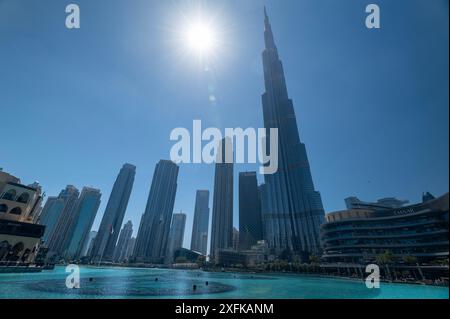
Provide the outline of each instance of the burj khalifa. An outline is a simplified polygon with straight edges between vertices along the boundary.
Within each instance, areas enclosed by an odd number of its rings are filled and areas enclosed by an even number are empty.
[[[264,227],[264,237],[275,251],[280,252],[288,249],[298,253],[316,254],[320,252],[319,226],[324,222],[324,211],[320,194],[315,190],[308,160],[305,146],[300,140],[293,103],[288,95],[283,67],[280,59],[267,13],[264,8],[265,20],[265,29],[264,33],[265,47],[262,55],[263,60],[265,87],[265,92],[262,96],[263,115],[267,138],[267,152],[270,148],[270,128],[278,128],[278,172],[264,175],[265,183],[261,186],[262,198],[262,212]]]

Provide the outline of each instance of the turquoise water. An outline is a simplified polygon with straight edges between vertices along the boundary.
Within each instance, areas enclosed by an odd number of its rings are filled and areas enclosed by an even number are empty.
[[[325,299],[334,298],[427,298],[449,299],[449,291],[447,287],[435,287],[420,285],[413,285],[381,283],[380,289],[368,289],[363,281],[300,275],[214,273],[190,270],[115,268],[80,267],[81,289],[67,289],[65,283],[67,274],[64,267],[57,267],[53,270],[36,273],[10,274],[0,274],[0,298],[156,298],[254,298],[261,299],[292,298],[296,299],[305,298]],[[192,289],[195,284],[197,289]]]

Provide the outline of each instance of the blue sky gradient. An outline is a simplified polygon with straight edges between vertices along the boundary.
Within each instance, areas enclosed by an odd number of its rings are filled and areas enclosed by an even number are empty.
[[[261,95],[264,91],[261,54],[263,47],[263,4],[267,6],[280,55],[284,65],[289,93],[294,102],[301,139],[306,144],[316,189],[321,191],[326,212],[344,208],[344,197],[355,195],[367,201],[391,195],[417,203],[423,190],[438,195],[448,192],[449,130],[448,0],[405,0],[389,1],[331,0],[253,1],[232,0],[214,1],[76,0],[81,10],[81,30],[65,29],[65,6],[71,2],[54,0],[44,1],[0,0],[0,119],[3,136],[0,140],[0,167],[29,183],[39,180],[47,195],[55,195],[69,183],[81,188],[85,185],[100,188],[104,196],[93,229],[98,227],[115,179],[123,163],[128,162],[137,166],[137,174],[124,222],[131,218],[136,233],[147,199],[154,168],[159,159],[167,159],[172,145],[168,135],[176,127],[191,128],[193,119],[201,119],[204,127],[263,127]],[[207,72],[194,56],[184,53],[184,43],[177,38],[177,31],[184,28],[193,10],[199,6],[220,30],[220,46]],[[184,246],[189,247],[196,189],[213,189],[214,165],[192,164],[181,165],[175,210],[188,213]],[[370,30],[365,27],[365,5],[376,2],[381,8],[381,30]],[[257,170],[258,165],[235,165],[235,200],[234,221],[238,224],[238,171]],[[217,103],[211,103],[208,97],[212,89]]]

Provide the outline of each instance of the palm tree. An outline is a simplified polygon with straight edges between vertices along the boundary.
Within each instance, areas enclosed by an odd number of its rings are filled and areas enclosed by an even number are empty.
[[[312,265],[318,265],[320,263],[320,259],[319,257],[315,255],[311,255],[310,257],[309,255],[309,263]]]
[[[377,264],[383,265],[385,268],[387,273],[390,280],[392,280],[392,277],[389,268],[389,264],[393,263],[395,261],[395,257],[393,253],[389,250],[386,250],[385,252],[376,256],[376,260]]]
[[[416,264],[417,262],[417,257],[409,255],[407,255],[403,257],[403,260],[405,264]]]
[[[196,262],[200,268],[204,266],[206,261],[206,257],[202,255],[199,255],[197,258]]]

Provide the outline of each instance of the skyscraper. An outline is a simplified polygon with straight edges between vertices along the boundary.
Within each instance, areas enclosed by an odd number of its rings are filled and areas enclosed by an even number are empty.
[[[95,261],[106,260],[112,260],[116,243],[123,220],[133,186],[136,169],[135,165],[128,164],[124,164],[117,177],[110,196],[96,237],[93,243],[91,254],[91,260]]]
[[[241,172],[239,175],[239,249],[244,250],[250,249],[252,245],[255,245],[257,241],[262,239],[262,227],[261,206],[259,192],[257,182],[256,172]]]
[[[232,236],[232,242],[231,249],[232,249],[236,251],[239,249],[239,236],[240,238],[239,230],[234,227],[233,225]]]
[[[60,192],[59,197],[62,201],[64,203],[53,232],[52,233],[48,243],[48,248],[49,250],[48,257],[57,256],[62,256],[69,244],[76,224],[76,208],[79,192],[75,186],[71,185],[67,185],[65,189]]]
[[[155,168],[151,186],[145,211],[141,220],[135,246],[134,253],[135,260],[139,262],[162,263],[166,254],[168,238],[177,188],[177,180],[179,169],[178,165],[168,160],[160,160],[157,164]]]
[[[262,102],[265,128],[268,139],[267,147],[269,150],[270,128],[278,128],[278,172],[265,175],[264,197],[262,210],[265,227],[265,236],[271,248],[279,252],[288,249],[299,252],[316,253],[320,252],[319,227],[324,221],[324,211],[320,193],[315,191],[305,146],[300,140],[298,131],[297,122],[292,101],[288,95],[282,63],[279,58],[267,12],[264,9],[265,19],[265,30],[264,34],[265,48],[262,55],[264,72],[265,92],[262,96]]]
[[[218,253],[220,249],[226,249],[232,247],[233,217],[233,162],[226,161],[228,156],[227,151],[232,149],[232,142],[230,138],[225,138],[220,142],[215,168],[214,190],[213,199],[212,227],[211,236],[210,256],[211,260],[218,261]]]
[[[70,244],[68,246],[67,251],[64,256],[75,260],[83,256],[83,251],[86,245],[89,236],[88,236],[97,213],[100,203],[101,194],[100,190],[88,187],[83,187],[81,194],[79,198],[75,209],[74,220],[75,224],[73,232],[71,236]]]
[[[43,208],[40,216],[38,220],[38,224],[45,225],[45,231],[44,235],[42,239],[44,243],[44,245],[48,246],[48,242],[56,226],[59,217],[64,207],[64,200],[56,196],[49,196]]]
[[[209,190],[197,190],[196,194],[196,198],[194,216],[192,232],[191,241],[191,250],[198,252],[206,256],[207,252],[208,229],[209,219]]]
[[[132,237],[129,242],[127,246],[126,255],[125,253],[125,258],[128,259],[131,257],[132,257],[136,241],[136,237]]]
[[[131,241],[133,230],[133,226],[131,221],[129,220],[123,227],[120,233],[117,245],[115,249],[114,256],[113,260],[116,262],[123,262],[128,256],[127,257],[127,252],[129,244],[130,239]]]
[[[182,213],[173,214],[172,219],[169,235],[169,242],[167,252],[167,262],[171,262],[173,258],[173,253],[178,249],[182,247],[184,238],[186,219],[186,214]]]
[[[86,256],[90,256],[91,254],[92,249],[94,240],[97,234],[97,231],[90,231],[87,238],[85,246],[81,255],[82,257]]]

